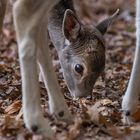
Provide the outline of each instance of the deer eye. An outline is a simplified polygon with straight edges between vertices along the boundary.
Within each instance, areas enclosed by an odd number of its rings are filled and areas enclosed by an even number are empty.
[[[76,64],[75,67],[75,71],[80,74],[82,75],[84,70],[83,66],[79,64]]]

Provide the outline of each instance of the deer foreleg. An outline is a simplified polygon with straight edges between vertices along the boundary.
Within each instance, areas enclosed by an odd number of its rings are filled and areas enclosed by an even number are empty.
[[[54,139],[54,135],[50,128],[46,119],[44,119],[43,114],[41,110],[40,100],[39,87],[37,69],[37,49],[39,48],[38,44],[39,40],[38,41],[37,35],[41,25],[42,25],[42,19],[46,17],[47,13],[46,13],[49,8],[54,2],[53,0],[49,1],[50,0],[36,0],[38,1],[30,0],[17,0],[19,1],[15,2],[13,11],[14,17],[14,22],[16,30],[17,35],[17,39],[19,47],[19,54],[21,70],[22,82],[23,105],[23,110],[24,120],[26,125],[28,129],[32,131],[32,132],[39,133],[48,138]]]
[[[7,0],[0,0],[0,33],[1,33],[3,21],[6,9],[6,6]]]
[[[49,100],[49,104],[50,112],[56,116],[59,119],[70,122],[72,118],[68,110],[67,104],[66,103],[62,94],[58,83],[57,80],[55,72],[53,68],[52,62],[50,54],[49,49],[46,45],[48,44],[47,37],[47,35],[42,35],[45,28],[42,28],[39,33],[41,34],[38,34],[39,42],[40,46],[38,52],[38,59],[40,66],[41,72],[43,79],[44,82],[48,92]],[[46,34],[45,31],[44,34]],[[46,38],[43,38],[44,37]]]
[[[130,78],[130,79],[127,90],[126,91],[125,95],[123,99],[122,105],[122,109],[124,112],[124,114],[126,118],[126,123],[130,123],[128,122],[131,121],[131,116],[137,109],[138,98],[140,91],[140,1],[138,0],[137,0],[136,17],[136,50],[135,55],[134,62],[131,75]]]

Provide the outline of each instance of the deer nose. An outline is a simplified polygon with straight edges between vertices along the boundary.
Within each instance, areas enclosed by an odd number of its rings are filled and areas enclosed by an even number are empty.
[[[75,91],[73,95],[74,98],[80,98],[84,97],[88,99],[89,98],[93,98],[91,96],[93,95],[90,93],[93,93],[89,91],[77,90],[79,91]]]

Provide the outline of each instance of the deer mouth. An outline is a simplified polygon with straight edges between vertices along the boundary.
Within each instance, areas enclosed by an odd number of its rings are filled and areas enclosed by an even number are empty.
[[[85,86],[80,87],[79,85],[79,88],[77,89],[73,92],[72,93],[73,97],[76,98],[88,97],[92,95],[92,91],[93,87],[91,84],[91,86],[87,86],[90,88],[85,88]]]
[[[94,85],[96,81],[95,77],[94,77],[91,75],[85,78],[79,83],[75,86],[76,87],[72,89],[74,90],[70,90],[70,92],[73,98],[79,98],[92,96],[92,92]]]
[[[73,98],[80,98],[87,97],[91,97],[91,92],[86,92],[88,91],[84,92],[78,92],[80,91],[73,93]]]

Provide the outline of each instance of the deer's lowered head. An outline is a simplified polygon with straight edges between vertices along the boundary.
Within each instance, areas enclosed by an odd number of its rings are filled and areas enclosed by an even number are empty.
[[[103,36],[112,22],[113,20],[116,16],[118,12],[118,10],[115,14],[101,22],[96,27],[92,28],[82,25],[77,17],[74,12],[68,9],[65,13],[64,16],[62,29],[64,37],[65,37],[64,49],[61,50],[61,53],[59,53],[59,57],[63,72],[64,77],[69,89],[72,96],[75,97],[83,97],[88,96],[92,94],[93,87],[97,79],[103,71],[105,66],[105,45]]]

